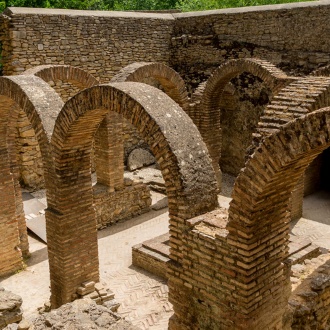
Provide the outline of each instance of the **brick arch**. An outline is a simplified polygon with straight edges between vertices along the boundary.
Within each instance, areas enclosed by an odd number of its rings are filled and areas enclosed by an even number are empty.
[[[219,106],[222,94],[227,84],[235,77],[244,72],[248,72],[260,78],[275,94],[293,79],[288,77],[285,73],[267,61],[258,59],[238,59],[231,60],[221,65],[215,70],[210,78],[201,87],[204,91],[198,90],[200,100],[196,94],[194,98],[198,106],[197,116],[193,119],[199,130],[204,140],[208,147],[218,179],[220,185],[221,183],[221,173],[219,167],[219,163],[221,155],[222,138],[221,133],[221,128]]]
[[[22,75],[33,75],[38,77],[47,82],[58,80],[67,81],[71,83],[75,86],[79,88],[80,90],[91,87],[99,83],[97,79],[92,75],[86,71],[73,66],[67,65],[40,65],[27,70]]]
[[[184,81],[178,73],[167,65],[161,63],[147,62],[137,62],[129,65],[125,67],[116,75],[111,79],[111,82],[137,82],[148,83],[145,79],[152,78],[159,82],[163,88],[165,93],[173,99],[177,103],[187,112],[189,107],[189,103],[188,94]]]
[[[192,121],[172,99],[158,89],[141,83],[127,82],[95,86],[79,93],[67,102],[57,119],[52,140],[54,150],[56,175],[53,187],[55,197],[46,212],[48,240],[48,250],[51,274],[52,302],[55,307],[70,300],[77,286],[85,280],[98,280],[97,247],[90,172],[90,156],[93,136],[98,127],[109,111],[118,113],[136,127],[149,145],[155,156],[161,169],[165,182],[169,201],[171,258],[179,262],[181,255],[181,232],[185,226],[185,220],[213,209],[217,206],[216,182],[206,147]]]
[[[241,311],[250,311],[246,313],[248,318],[264,319],[262,324],[250,328],[257,329],[265,329],[268,321],[273,325],[277,322],[269,316],[274,315],[280,325],[287,305],[287,298],[291,291],[289,280],[290,272],[285,270],[284,263],[288,256],[288,236],[289,232],[288,217],[289,202],[292,190],[307,167],[314,158],[330,145],[330,108],[325,108],[287,123],[271,136],[266,137],[249,160],[236,181],[229,210],[229,221],[227,227],[229,233],[227,237],[235,264],[230,267],[235,275],[233,280],[239,288],[237,303]]]
[[[255,133],[253,133],[253,141],[250,152],[256,148],[264,138],[277,131],[283,125],[295,119],[303,116],[314,111],[324,107],[330,106],[330,78],[325,76],[306,76],[293,82],[284,88],[274,97],[272,101],[266,108],[263,115],[260,119]],[[291,214],[293,220],[302,216],[302,212],[304,189],[304,176],[302,176],[292,196],[292,207]]]
[[[261,116],[256,132],[254,135],[254,145],[256,146],[261,142],[263,138],[275,132],[283,125],[296,118],[298,118],[316,110],[330,105],[330,78],[321,76],[306,76],[291,83],[284,88],[276,95],[274,97],[272,101],[266,108],[263,116]]]
[[[15,132],[17,125],[18,111],[23,110],[26,114],[36,134],[43,157],[44,172],[48,175],[51,170],[51,159],[49,147],[49,142],[52,132],[57,114],[59,113],[63,103],[55,92],[43,81],[39,78],[31,76],[0,77],[0,101],[1,105],[0,109],[1,115],[0,127],[1,171],[1,196],[0,201],[1,205],[0,226],[0,234],[3,238],[0,245],[0,273],[3,274],[14,270],[20,267],[21,261],[19,246],[24,254],[28,254],[28,247],[25,221],[23,211],[21,194],[17,180],[14,176],[16,172],[15,153]],[[2,261],[2,257],[7,257]]]

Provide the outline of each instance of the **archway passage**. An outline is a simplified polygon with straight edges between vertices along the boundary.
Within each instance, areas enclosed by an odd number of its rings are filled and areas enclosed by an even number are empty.
[[[275,94],[295,78],[288,76],[283,72],[272,64],[264,60],[256,59],[238,59],[236,60],[231,60],[218,67],[207,81],[202,86],[202,91],[198,89],[199,99],[194,99],[197,104],[197,111],[194,112],[193,119],[198,128],[204,140],[208,147],[216,173],[218,178],[219,186],[221,186],[221,173],[219,167],[221,156],[222,141],[223,137],[221,132],[220,111],[221,101],[225,88],[232,79],[243,73],[248,73],[258,78]]]
[[[185,83],[179,74],[174,70],[168,66],[162,63],[146,62],[135,62],[121,69],[111,80],[111,82],[137,82],[144,83],[157,88],[163,91],[184,109],[184,111],[190,115],[189,112],[190,111],[188,94],[186,88]],[[136,149],[145,149],[150,151],[150,149],[146,143],[141,137],[135,128],[125,120],[123,120],[123,131],[124,159],[128,166],[131,153]]]
[[[264,329],[271,325],[281,326],[282,318],[287,305],[287,297],[290,290],[289,279],[290,273],[286,272],[283,263],[288,255],[288,208],[290,201],[291,192],[306,168],[317,155],[330,146],[330,108],[325,108],[293,121],[282,127],[274,134],[264,139],[262,143],[248,162],[236,182],[229,211],[229,222],[227,226],[229,232],[227,240],[234,247],[238,248],[237,252],[233,252],[233,257],[240,261],[231,268],[235,273],[235,282],[240,283],[240,289],[237,293],[237,303],[240,307],[242,314],[247,313],[251,319],[251,328],[256,329]],[[252,320],[256,315],[256,321]]]
[[[46,212],[49,258],[51,277],[52,305],[58,306],[71,300],[76,289],[83,281],[90,280],[98,281],[98,260],[95,218],[92,200],[92,192],[90,158],[93,137],[99,125],[109,111],[117,112],[137,128],[148,144],[155,155],[164,177],[169,201],[171,259],[180,263],[182,246],[181,234],[186,225],[184,220],[209,211],[217,207],[216,181],[206,147],[192,121],[172,99],[157,89],[145,84],[126,82],[95,86],[80,92],[66,103],[57,119],[51,143],[54,151],[55,173],[50,189],[53,198],[49,201],[49,206]]]
[[[0,92],[1,114],[0,135],[2,155],[1,160],[1,191],[3,194],[0,200],[1,206],[1,218],[0,232],[2,239],[0,245],[0,275],[15,271],[22,266],[21,253],[27,256],[29,252],[27,234],[22,202],[22,197],[17,178],[16,149],[15,146],[15,132],[17,128],[17,120],[19,112],[22,111],[26,114],[35,132],[42,156],[45,175],[47,180],[52,169],[51,151],[49,148],[49,142],[57,115],[62,107],[63,103],[55,92],[43,81],[40,78],[32,76],[13,76],[0,78]]]

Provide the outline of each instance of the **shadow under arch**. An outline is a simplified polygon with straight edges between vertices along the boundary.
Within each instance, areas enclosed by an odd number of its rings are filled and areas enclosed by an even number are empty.
[[[149,145],[157,160],[164,178],[169,202],[171,259],[180,263],[181,253],[181,234],[186,225],[185,220],[214,209],[218,206],[216,181],[206,147],[198,131],[187,114],[166,94],[157,89],[142,83],[125,82],[94,86],[79,93],[67,101],[57,119],[51,143],[54,151],[55,174],[52,187],[54,196],[46,212],[46,219],[51,280],[52,306],[58,306],[71,300],[76,289],[83,281],[90,280],[98,281],[99,277],[95,216],[93,207],[90,162],[92,139],[98,127],[109,111],[118,113],[136,127]]]
[[[1,217],[0,231],[2,238],[0,246],[0,271],[1,275],[7,273],[12,272],[21,267],[21,249],[24,255],[28,255],[28,245],[25,219],[24,217],[22,199],[18,181],[15,177],[16,172],[15,133],[19,111],[25,112],[35,132],[41,151],[47,187],[49,183],[48,179],[52,170],[52,163],[51,152],[49,143],[50,139],[57,115],[61,110],[63,103],[56,93],[40,78],[31,76],[0,77],[0,93],[1,115],[0,132],[1,148],[1,193],[3,194],[0,199],[1,207]]]
[[[261,79],[266,85],[275,94],[295,78],[289,77],[282,71],[268,61],[255,58],[247,58],[245,59],[238,59],[230,60],[221,65],[215,70],[210,78],[206,82],[202,84],[198,90],[198,96],[195,95],[194,100],[197,104],[198,111],[196,111],[193,119],[199,130],[208,148],[218,180],[221,187],[221,172],[219,166],[221,157],[222,139],[219,107],[221,98],[227,84],[235,77],[245,72],[249,73]]]
[[[241,314],[249,320],[249,326],[254,329],[264,329],[271,325],[281,324],[290,292],[290,272],[284,265],[288,255],[289,218],[288,214],[291,192],[301,176],[312,160],[325,149],[330,146],[330,108],[324,108],[290,122],[270,136],[265,138],[249,160],[236,181],[229,210],[229,221],[226,228],[229,232],[226,239],[232,253],[231,257],[238,262],[227,267],[236,274],[232,280],[239,288],[236,303]]]

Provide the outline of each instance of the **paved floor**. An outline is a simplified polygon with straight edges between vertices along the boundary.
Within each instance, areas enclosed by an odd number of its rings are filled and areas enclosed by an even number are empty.
[[[157,211],[152,211],[136,218],[105,229],[99,232],[99,241],[100,271],[101,281],[108,285],[114,292],[116,300],[121,303],[118,313],[136,325],[142,329],[166,330],[169,317],[172,315],[172,308],[168,301],[168,289],[164,281],[131,265],[131,246],[167,232],[168,228],[168,217],[167,208]],[[29,238],[32,255],[27,262],[27,269],[1,281],[1,285],[7,289],[22,296],[25,317],[30,318],[36,315],[36,309],[42,306],[44,302],[48,300],[50,294],[49,287],[49,272],[46,245],[31,234]],[[294,234],[307,237],[326,248],[330,248],[329,238],[330,234],[330,219],[329,215],[330,205],[330,194],[326,195],[321,192],[321,198],[317,195],[309,197],[304,203],[304,217],[309,216],[312,220],[303,218],[296,222],[292,230]],[[228,207],[230,201],[229,197],[219,196],[220,206]],[[160,199],[163,195],[155,195],[156,201]],[[320,205],[325,210],[320,211]]]
[[[115,226],[107,228],[99,232],[99,250],[101,282],[105,283],[114,291],[116,300],[120,302],[119,314],[123,316],[142,329],[167,329],[167,322],[172,313],[172,308],[168,301],[168,291],[166,283],[160,279],[132,266],[131,253],[131,247],[155,236],[168,232],[168,217],[167,208],[157,211],[152,211],[127,222],[120,223]],[[1,281],[1,285],[19,295],[23,298],[24,317],[30,318],[36,315],[36,309],[41,306],[50,297],[49,284],[49,271],[46,245],[30,234],[29,239],[32,257],[27,261],[27,269]]]

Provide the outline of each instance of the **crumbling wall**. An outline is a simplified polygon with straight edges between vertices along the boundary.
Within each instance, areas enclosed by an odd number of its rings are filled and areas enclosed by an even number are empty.
[[[316,1],[314,2],[228,9],[195,13],[188,13],[174,14],[175,26],[171,41],[172,45],[172,53],[170,65],[183,76],[192,91],[196,88],[201,81],[205,80],[218,65],[229,59],[252,57],[258,57],[268,60],[287,72],[297,75],[306,74],[318,67],[330,62],[330,43],[325,33],[329,32],[328,19],[330,12],[329,2],[325,1]]]
[[[244,73],[231,80],[231,88],[227,88],[222,96],[220,106],[220,119],[222,134],[222,142],[220,167],[223,172],[236,176],[244,166],[246,159],[247,150],[252,142],[252,134],[256,129],[259,120],[266,106],[272,97],[272,92],[268,86],[259,78],[248,73]]]
[[[328,329],[330,325],[330,254],[319,255],[320,256],[311,260],[305,260],[305,264],[299,264],[292,266],[292,272],[291,276],[292,286],[292,293],[289,300],[289,308],[291,316],[291,330],[310,329],[320,330],[323,329]]]
[[[127,178],[124,181],[124,186],[122,190],[109,192],[106,186],[97,183],[93,188],[93,194],[97,225],[97,228],[102,228],[111,224],[113,224],[121,220],[125,220],[146,212],[150,210],[151,200],[149,188],[143,183],[138,181],[136,182]]]

